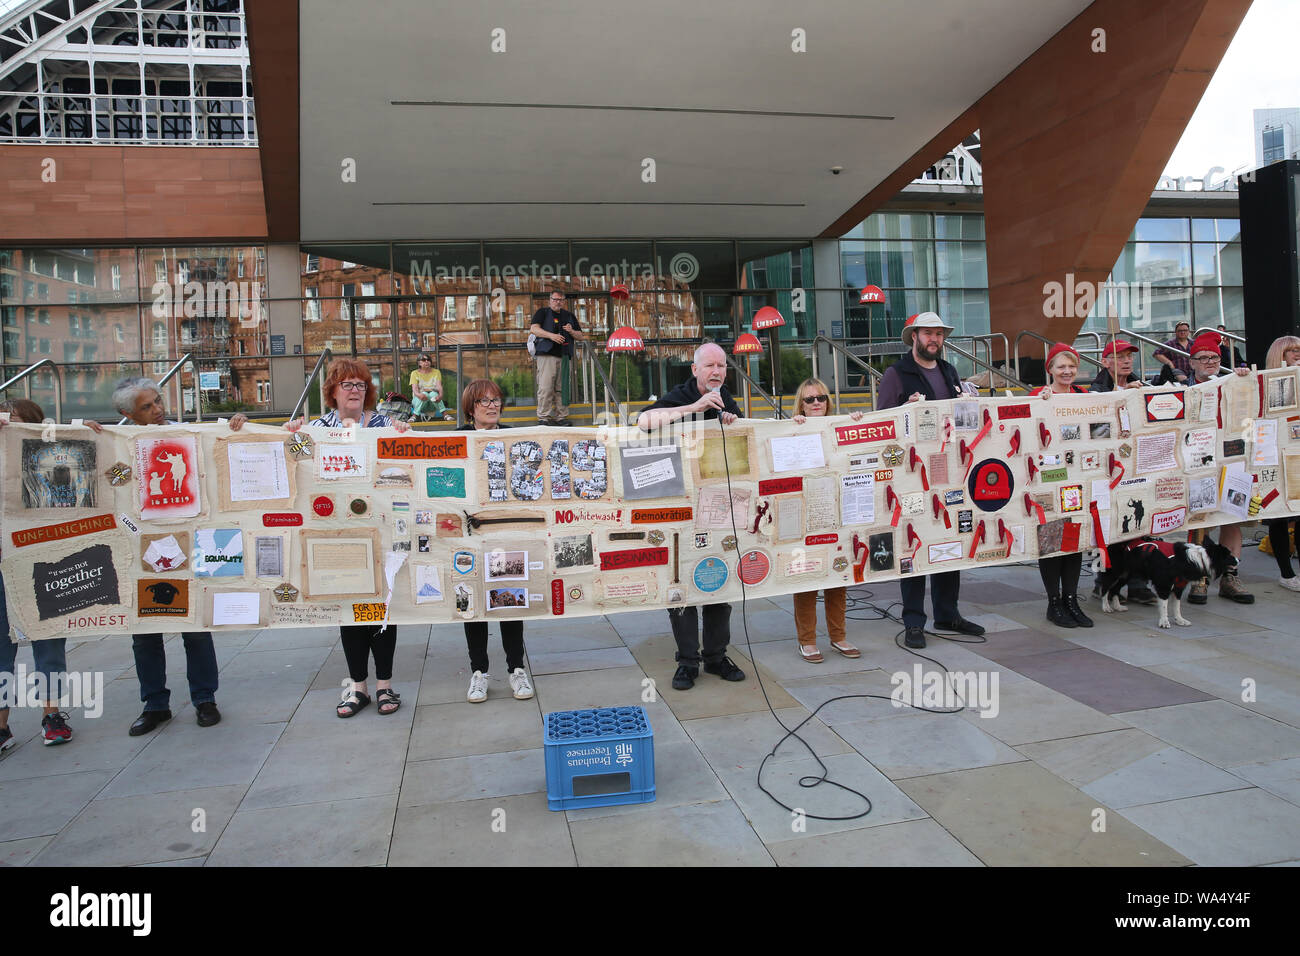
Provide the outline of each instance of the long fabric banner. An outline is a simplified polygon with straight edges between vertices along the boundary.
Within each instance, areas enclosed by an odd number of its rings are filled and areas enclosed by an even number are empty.
[[[579,616],[738,599],[742,589],[763,596],[1019,561],[1130,538],[1300,513],[1300,369],[1219,378],[1202,386],[1032,398],[975,398],[913,404],[863,417],[687,425],[648,434],[633,428],[545,428],[397,434],[389,429],[305,429],[297,434],[251,424],[234,433],[225,425],[89,428],[17,425],[4,426],[3,569],[11,621],[32,639],[81,634]]]

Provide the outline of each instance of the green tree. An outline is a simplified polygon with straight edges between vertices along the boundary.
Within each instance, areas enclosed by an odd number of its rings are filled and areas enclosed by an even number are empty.
[[[803,351],[796,347],[783,347],[781,351],[781,390],[784,395],[792,395],[801,382],[811,376],[811,361]],[[762,387],[771,391],[772,376],[770,359],[766,351],[758,360],[758,382]]]
[[[624,401],[641,401],[647,399],[649,392],[647,382],[649,364],[632,354],[615,352],[611,368],[610,383]]]

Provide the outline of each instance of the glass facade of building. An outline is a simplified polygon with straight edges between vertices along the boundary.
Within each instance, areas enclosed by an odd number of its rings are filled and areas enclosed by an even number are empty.
[[[301,314],[303,375],[325,349],[364,356],[383,392],[404,392],[419,351],[432,351],[452,393],[458,360],[462,378],[491,377],[519,404],[534,395],[533,368],[526,351],[528,328],[552,288],[566,291],[571,310],[598,346],[618,327],[633,326],[646,342],[645,352],[601,357],[623,398],[644,399],[686,379],[695,345],[708,338],[729,346],[764,305],[782,312],[783,391],[810,371],[808,360],[817,331],[816,294],[840,297],[842,312],[823,323],[847,344],[895,343],[907,315],[934,309],[963,336],[983,335],[991,328],[983,215],[893,211],[874,214],[838,241],[839,275],[815,275],[811,241],[669,240],[308,244],[300,247],[300,282],[293,308]],[[158,374],[190,352],[204,375],[204,408],[288,411],[272,408],[265,247],[0,248],[0,357],[7,377],[46,358],[61,367],[65,416],[110,418],[111,383],[124,374]],[[1239,223],[1234,218],[1140,218],[1109,279],[1119,289],[1121,326],[1160,342],[1171,337],[1175,323],[1243,328]],[[574,362],[571,396],[580,401],[598,390],[593,371]],[[192,371],[186,366],[171,402],[188,412],[195,402]],[[33,375],[32,397],[46,405],[53,396],[53,372],[44,368]],[[869,283],[885,291],[885,304],[859,305],[858,291]],[[1105,303],[1093,308],[1081,331],[1105,332]],[[771,386],[765,362],[755,369],[764,387]],[[611,294],[619,284],[627,288],[627,299]]]
[[[0,249],[0,361],[5,379],[46,358],[59,366],[64,417],[114,418],[110,398],[114,382],[125,375],[160,376],[179,358],[190,352],[209,383],[201,398],[205,409],[266,408],[270,400],[264,245],[234,247],[28,248]],[[52,416],[55,373],[46,366],[31,375],[31,397]],[[188,366],[176,377],[184,391],[170,394],[170,410],[192,412],[195,392],[192,369]]]

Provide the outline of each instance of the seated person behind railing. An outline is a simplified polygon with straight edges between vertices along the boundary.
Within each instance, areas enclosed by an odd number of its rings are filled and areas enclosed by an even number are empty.
[[[412,396],[411,413],[419,419],[438,418],[454,420],[455,414],[448,412],[443,401],[443,385],[440,371],[434,365],[431,353],[421,352],[417,359],[417,367],[410,372],[409,381]]]

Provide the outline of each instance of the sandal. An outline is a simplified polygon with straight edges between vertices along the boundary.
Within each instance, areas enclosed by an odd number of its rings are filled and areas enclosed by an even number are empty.
[[[363,692],[352,691],[347,694],[336,708],[337,717],[346,718],[352,717],[371,703],[371,698]]]
[[[840,642],[831,642],[831,647],[846,658],[855,659],[861,656],[860,650],[853,645],[846,641]]]
[[[381,715],[389,715],[397,711],[400,707],[400,695],[390,688],[382,688],[377,690],[376,697],[378,701],[377,712]]]
[[[808,645],[800,644],[799,647],[803,659],[810,663],[821,663],[824,659],[822,655],[815,645]]]

